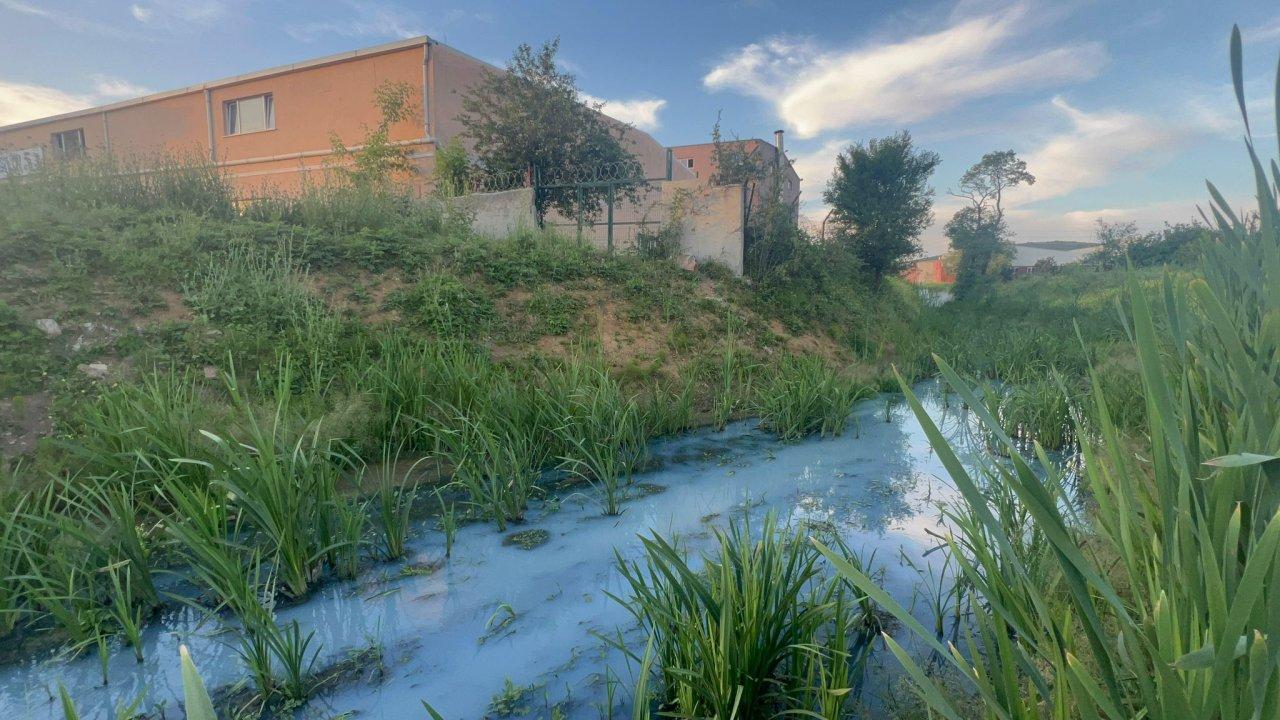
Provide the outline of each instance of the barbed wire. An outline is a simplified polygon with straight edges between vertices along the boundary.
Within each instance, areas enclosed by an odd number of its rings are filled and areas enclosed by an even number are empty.
[[[466,180],[466,192],[469,194],[498,192],[527,187],[529,178],[527,172],[515,171],[491,173],[474,172],[468,173]]]
[[[599,182],[640,182],[644,180],[643,170],[639,163],[632,161],[620,161],[583,167],[563,168],[552,170],[544,170],[535,174],[539,185],[564,185]]]

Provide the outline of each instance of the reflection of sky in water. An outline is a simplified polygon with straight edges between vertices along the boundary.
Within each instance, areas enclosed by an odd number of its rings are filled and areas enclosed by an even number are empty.
[[[534,506],[524,527],[549,530],[551,541],[532,552],[505,545],[492,525],[473,524],[460,530],[451,560],[432,572],[400,572],[405,565],[427,566],[441,559],[443,539],[434,529],[418,533],[406,564],[378,565],[355,582],[328,585],[304,604],[280,611],[282,621],[298,619],[324,647],[321,665],[341,659],[348,651],[379,642],[384,648],[385,677],[325,690],[301,715],[320,718],[351,711],[368,718],[421,717],[424,698],[451,720],[481,717],[505,678],[539,687],[528,699],[530,715],[546,717],[548,705],[565,701],[570,718],[598,718],[595,705],[604,695],[602,679],[607,666],[619,676],[627,698],[632,680],[625,660],[599,640],[599,634],[635,633],[629,617],[606,593],[624,592],[613,566],[614,549],[630,559],[638,554],[637,534],[653,531],[678,538],[691,552],[706,549],[711,530],[745,514],[755,524],[772,510],[785,522],[838,533],[853,551],[874,556],[887,588],[904,603],[912,603],[920,577],[904,558],[922,566],[939,563],[939,554],[922,555],[937,542],[929,533],[942,530],[938,504],[956,498],[942,468],[905,403],[892,401],[887,422],[884,397],[859,404],[843,437],[782,445],[747,422],[655,442],[656,469],[638,478],[666,489],[628,501],[621,517],[602,518],[597,504],[566,494],[556,508]],[[88,717],[109,717],[109,709],[147,693],[142,710],[168,707],[170,717],[181,694],[176,645],[187,641],[210,688],[243,680],[234,646],[235,636],[213,620],[198,628],[195,612],[174,610],[146,633],[146,663],[135,664],[130,650],[119,648],[111,658],[110,686],[100,687],[96,657],[68,662],[47,659],[0,669],[0,707],[8,718],[60,718],[55,685],[63,681]],[[925,405],[948,436],[970,445],[973,435],[954,401],[945,409],[927,385]],[[504,603],[517,613],[514,621],[504,624]]]

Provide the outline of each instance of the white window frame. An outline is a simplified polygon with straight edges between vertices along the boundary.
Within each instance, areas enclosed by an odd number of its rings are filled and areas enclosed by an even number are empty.
[[[56,155],[63,158],[82,157],[86,151],[84,130],[82,127],[51,133],[51,145]],[[65,140],[69,137],[75,137],[78,143],[74,148],[68,149]]]
[[[223,102],[223,135],[226,137],[264,132],[275,129],[275,107],[273,93],[268,92],[229,100]],[[259,129],[247,130],[242,129],[243,124],[240,119],[240,104],[255,100],[262,100],[264,104],[265,126]]]
[[[692,170],[694,167],[694,158],[686,158],[681,161],[687,169]]]

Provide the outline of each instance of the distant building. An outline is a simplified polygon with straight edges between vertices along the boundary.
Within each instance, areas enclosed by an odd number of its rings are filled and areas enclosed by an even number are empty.
[[[1015,253],[1011,266],[1014,276],[1035,272],[1037,267],[1069,265],[1080,261],[1097,250],[1100,246],[1094,243],[1089,243],[1070,241],[1053,241],[1049,242],[1034,242],[1015,245]]]
[[[488,71],[504,71],[425,36],[231,77],[103,106],[0,127],[0,176],[51,157],[74,157],[97,153],[144,157],[159,154],[193,154],[224,167],[238,193],[244,198],[265,187],[291,192],[334,161],[331,134],[354,150],[380,118],[374,103],[374,89],[386,81],[400,81],[414,88],[411,103],[421,112],[391,128],[390,141],[408,150],[423,184],[432,176],[436,148],[461,134],[462,97]],[[647,177],[665,177],[668,159],[666,149],[645,133],[610,118],[624,133],[624,141],[642,164]],[[676,179],[693,175],[676,168]]]
[[[941,256],[931,256],[918,260],[904,272],[903,277],[909,282],[919,284],[949,284],[955,282],[955,275],[947,269]]]
[[[800,179],[791,162],[786,156],[783,144],[783,130],[775,131],[775,143],[759,139],[733,140],[722,142],[727,145],[742,146],[745,151],[761,159],[765,164],[782,164],[782,187],[779,194],[783,203],[798,208],[800,189]],[[673,146],[671,150],[676,167],[692,173],[696,177],[709,182],[715,177],[719,170],[715,160],[715,143],[707,143]],[[759,204],[760,198],[759,193],[753,200],[753,204]],[[767,192],[769,188],[760,189]]]

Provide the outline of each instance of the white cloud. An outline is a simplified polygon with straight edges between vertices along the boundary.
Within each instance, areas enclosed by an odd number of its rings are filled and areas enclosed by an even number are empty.
[[[0,80],[0,126],[66,113],[113,101],[135,97],[151,93],[150,89],[121,79],[98,74],[93,80],[93,88],[91,92],[81,94],[68,92],[51,87]]]
[[[1021,53],[1008,49],[1032,21],[1026,5],[1016,4],[994,13],[956,21],[941,31],[892,42],[877,42],[851,48],[823,48],[810,38],[776,37],[746,46],[707,73],[702,82],[709,90],[734,90],[772,102],[775,112],[802,137],[812,137],[826,131],[873,123],[901,123],[928,118],[972,100],[1020,90],[1046,87],[1095,77],[1107,61],[1106,51],[1099,43],[1080,43]]]
[[[1246,44],[1252,42],[1266,42],[1280,39],[1280,15],[1270,21],[1261,25],[1251,28],[1242,31],[1242,37]]]
[[[0,81],[0,126],[72,111],[90,106],[91,101],[84,96],[73,95],[48,87]]]
[[[1049,137],[1043,144],[1022,156],[1037,183],[1012,190],[1007,201],[1014,206],[1067,195],[1079,189],[1105,185],[1120,173],[1154,168],[1167,160],[1186,131],[1147,116],[1115,110],[1088,112],[1075,108],[1058,96],[1051,102],[1072,124],[1068,131]]]
[[[125,99],[138,97],[150,94],[155,91],[150,88],[122,79],[104,75],[95,75],[94,79],[93,92],[95,100]]]
[[[822,194],[835,166],[837,155],[853,142],[848,139],[834,139],[826,142],[820,147],[811,151],[800,153],[793,151],[786,153],[791,157],[793,167],[801,180],[801,196],[804,209],[820,221],[826,210],[822,202]]]
[[[130,5],[129,11],[134,20],[144,25],[172,30],[181,30],[208,25],[224,17],[228,11],[225,0],[147,0]]]
[[[358,0],[348,0],[345,4],[350,11],[349,17],[290,25],[285,27],[285,32],[297,40],[304,42],[313,42],[326,35],[334,35],[353,38],[380,37],[408,38],[424,35],[425,31],[418,25],[414,13],[396,6],[374,1]]]
[[[594,107],[599,106],[600,111],[615,119],[631,125],[643,131],[651,132],[660,128],[659,112],[667,105],[666,99],[642,99],[620,100],[606,99],[584,93],[579,93],[582,101]]]

